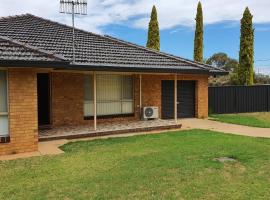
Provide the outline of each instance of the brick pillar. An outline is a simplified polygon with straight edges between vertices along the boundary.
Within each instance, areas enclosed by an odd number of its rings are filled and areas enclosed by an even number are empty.
[[[37,89],[36,72],[31,69],[8,69],[8,83],[9,105],[9,120],[10,142],[5,144],[0,144],[0,155],[9,154],[38,151],[38,133],[37,110]]]
[[[196,94],[197,92],[196,97],[197,97],[196,100],[197,109],[196,110],[197,118],[207,118],[208,116],[208,77],[203,77],[198,79],[197,78]]]

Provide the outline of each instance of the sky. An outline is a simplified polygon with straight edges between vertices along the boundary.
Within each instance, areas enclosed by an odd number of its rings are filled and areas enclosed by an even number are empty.
[[[191,59],[193,56],[193,45],[196,8],[199,0],[100,0],[88,0],[88,14],[84,16],[77,16],[75,21],[76,27],[96,33],[110,35],[119,38],[141,45],[145,46],[147,37],[147,30],[151,11],[153,4],[157,7],[161,39],[161,51]],[[204,16],[204,57],[207,58],[213,54],[219,52],[224,52],[233,58],[238,58],[239,49],[240,27],[240,21],[245,7],[249,7],[253,15],[253,19],[255,31],[255,71],[261,73],[270,74],[270,0],[202,0]],[[59,13],[59,4],[60,0],[0,0],[0,17],[29,13],[63,23],[71,25],[71,15]]]

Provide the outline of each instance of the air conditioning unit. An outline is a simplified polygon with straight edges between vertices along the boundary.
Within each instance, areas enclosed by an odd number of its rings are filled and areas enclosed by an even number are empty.
[[[147,120],[148,119],[157,119],[158,117],[158,107],[144,107],[143,110],[143,119]]]

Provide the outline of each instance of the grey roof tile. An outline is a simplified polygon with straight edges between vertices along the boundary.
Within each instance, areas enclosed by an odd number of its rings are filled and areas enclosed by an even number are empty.
[[[21,60],[32,61],[63,61],[64,59],[62,56],[53,54],[49,52],[42,50],[36,48],[31,46],[11,39],[6,37],[0,36],[0,60],[5,60],[5,61],[9,60],[13,60],[17,61]]]
[[[128,67],[132,68],[137,66],[141,67],[157,69],[167,68],[183,70],[197,70],[216,73],[224,73],[225,71],[200,63],[198,63],[185,59],[179,57],[156,51],[118,39],[107,36],[103,36],[82,30],[76,28],[75,32],[76,36],[76,56],[75,64],[79,65],[108,66],[112,66]],[[52,55],[62,55],[62,59],[69,61],[72,61],[72,28],[69,26],[38,17],[30,14],[23,15],[0,18],[0,36],[7,37],[22,43],[50,53]]]

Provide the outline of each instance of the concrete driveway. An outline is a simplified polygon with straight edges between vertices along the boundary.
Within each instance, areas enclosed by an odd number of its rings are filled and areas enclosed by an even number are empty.
[[[220,122],[215,121],[207,119],[183,119],[178,121],[182,124],[182,130],[185,129],[204,129],[233,134],[246,136],[257,137],[261,137],[270,138],[270,128],[261,128],[251,127],[239,125],[231,124]]]

